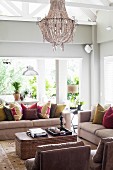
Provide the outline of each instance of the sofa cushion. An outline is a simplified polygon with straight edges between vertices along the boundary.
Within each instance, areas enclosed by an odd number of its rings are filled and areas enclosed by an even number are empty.
[[[105,115],[105,110],[99,103],[96,108],[96,110],[94,116],[93,123],[100,124],[102,124],[104,113]]]
[[[20,121],[4,121],[0,122],[0,130],[3,129],[10,129],[14,128],[14,129],[18,128],[22,128],[29,127],[27,128],[33,127],[33,122],[29,120],[22,120]]]
[[[37,149],[35,157],[35,159],[32,170],[40,170],[40,159],[39,155],[41,151],[45,151],[49,150],[58,149],[71,147],[84,146],[84,144],[81,140],[80,142],[71,142],[58,144],[54,144],[42,145],[38,146]]]
[[[112,137],[113,135],[113,129],[105,129],[107,128],[103,129],[97,130],[95,134],[97,134],[95,135],[101,138]]]
[[[96,109],[97,105],[95,105],[91,107],[91,114],[90,121],[92,122],[94,118],[94,116]],[[106,104],[102,107],[106,110],[112,105],[110,104]]]
[[[28,109],[24,109],[23,114],[23,119],[26,120],[32,120],[39,119],[37,109],[30,109],[26,108]]]
[[[29,106],[25,105],[22,103],[21,104],[22,110],[27,109],[27,108],[30,109],[37,109],[37,103],[35,103]]]
[[[92,122],[93,121],[96,108],[96,105],[95,105],[91,107],[91,114],[90,121]]]
[[[113,108],[110,107],[105,113],[104,117],[103,118],[103,123],[104,127],[111,129],[113,129]]]
[[[55,112],[57,107],[57,104],[51,104],[50,114],[50,118],[53,118],[55,116]]]
[[[39,114],[40,118],[42,118],[46,119],[50,117],[50,113],[51,103],[49,100],[48,102],[41,107],[42,106],[37,106],[40,107],[40,111]],[[39,109],[38,108],[38,110],[39,110]]]
[[[58,118],[51,118],[47,119],[44,119],[32,120],[33,124],[34,127],[38,126],[39,127],[44,127],[55,126],[60,125],[60,119]],[[65,119],[63,119],[63,122],[65,126]]]
[[[12,114],[11,109],[5,106],[4,107],[3,109],[6,115],[6,119],[9,121],[15,120],[14,119],[14,118]]]
[[[95,134],[95,132],[99,129],[104,129],[106,128],[102,125],[96,124],[92,124],[92,122],[81,122],[83,123],[79,123],[79,128],[89,132]]]
[[[57,105],[54,117],[58,118],[59,116],[60,118],[60,115],[63,111],[66,106],[65,104],[57,104]]]
[[[16,102],[15,103],[11,103],[10,106],[12,112],[12,116],[13,115],[15,120],[21,120],[22,116],[22,109],[21,105]]]
[[[93,161],[96,163],[102,163],[103,157],[103,155],[105,143],[113,141],[113,138],[111,137],[109,138],[103,138],[101,139],[97,148],[97,150],[94,156],[93,157]]]
[[[0,121],[6,120],[6,114],[5,113],[2,105],[0,105]]]

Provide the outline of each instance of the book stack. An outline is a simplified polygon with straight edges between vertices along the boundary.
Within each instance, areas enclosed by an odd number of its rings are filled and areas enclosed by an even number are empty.
[[[47,132],[41,128],[32,128],[34,129],[29,129],[30,136],[34,138],[38,137],[42,137],[47,136]]]

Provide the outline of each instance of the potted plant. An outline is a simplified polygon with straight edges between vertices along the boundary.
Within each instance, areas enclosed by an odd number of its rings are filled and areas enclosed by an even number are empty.
[[[20,91],[19,93],[21,85],[20,82],[15,81],[15,82],[12,83],[12,87],[13,86],[15,90],[14,91],[14,95],[15,101],[21,100],[20,99]]]
[[[84,105],[84,101],[79,101],[78,99],[77,103],[78,107],[78,110],[82,110],[82,106]]]

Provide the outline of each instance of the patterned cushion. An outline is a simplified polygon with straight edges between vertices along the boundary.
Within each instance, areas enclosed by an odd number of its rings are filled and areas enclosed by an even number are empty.
[[[10,106],[12,112],[12,116],[13,115],[15,120],[21,120],[23,114],[22,113],[22,108],[20,104],[19,106],[19,104],[15,102],[16,103],[11,103]]]
[[[32,170],[40,170],[40,157],[39,156],[41,151],[45,151],[49,150],[58,149],[72,147],[84,146],[84,144],[81,140],[80,142],[71,142],[58,144],[54,144],[42,145],[38,146],[37,149],[35,157],[35,160],[33,165]]]
[[[57,104],[56,111],[55,112],[55,116],[53,117],[57,117],[55,118],[60,117],[61,112],[63,112],[63,111],[66,106],[65,104]]]
[[[6,120],[6,115],[3,109],[3,105],[0,105],[0,121],[2,121]]]
[[[12,114],[11,109],[5,106],[4,107],[3,109],[6,115],[6,119],[9,121],[15,120],[14,119],[14,118]]]
[[[106,142],[110,142],[113,141],[113,138],[111,137],[107,138],[102,138],[101,141],[100,141],[98,146],[97,149],[96,153],[93,157],[93,161],[96,163],[102,163],[103,155],[104,150],[104,146]]]
[[[40,117],[41,118],[42,118],[46,119],[50,117],[50,112],[51,104],[49,100],[46,104],[41,107],[42,106],[39,106],[41,110],[41,114],[39,111],[40,114],[39,113]],[[39,108],[37,109],[39,110]]]
[[[23,114],[23,119],[26,120],[34,120],[39,118],[38,115],[37,109],[24,109]]]
[[[105,110],[99,103],[96,108],[96,110],[94,116],[93,123],[100,124],[102,124],[104,113],[105,115]]]

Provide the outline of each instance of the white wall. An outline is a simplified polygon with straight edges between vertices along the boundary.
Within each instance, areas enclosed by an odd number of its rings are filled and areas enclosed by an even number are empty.
[[[103,43],[100,44],[100,99],[101,103],[105,104],[104,103],[104,57],[111,56],[113,56],[113,41],[109,42]]]
[[[31,42],[43,43],[43,38],[40,30],[38,26],[37,24],[36,26],[36,22],[29,22],[5,21],[0,21],[0,41],[11,42]],[[76,29],[73,40],[73,43],[80,44],[91,43],[91,26],[82,26],[78,25]]]
[[[33,57],[42,59],[47,58],[55,58],[59,59],[64,58],[83,58],[82,79],[81,90],[82,88],[82,99],[87,102],[86,103],[86,108],[90,108],[90,97],[91,99],[90,92],[90,64],[90,54],[87,54],[84,49],[85,44],[91,44],[92,42],[92,33],[91,26],[78,26],[75,33],[73,43],[67,44],[64,45],[64,51],[63,51],[59,48],[54,52],[50,43],[43,43],[43,40],[42,35],[36,23],[32,22],[26,22],[6,21],[0,21],[0,57],[28,57],[32,58]]]
[[[113,11],[106,11],[100,10],[102,11],[98,11],[97,16],[97,42],[99,43],[108,42],[113,40],[113,21],[112,17],[113,19]],[[106,30],[106,26],[107,27],[110,26],[112,27],[112,29],[110,31]]]

